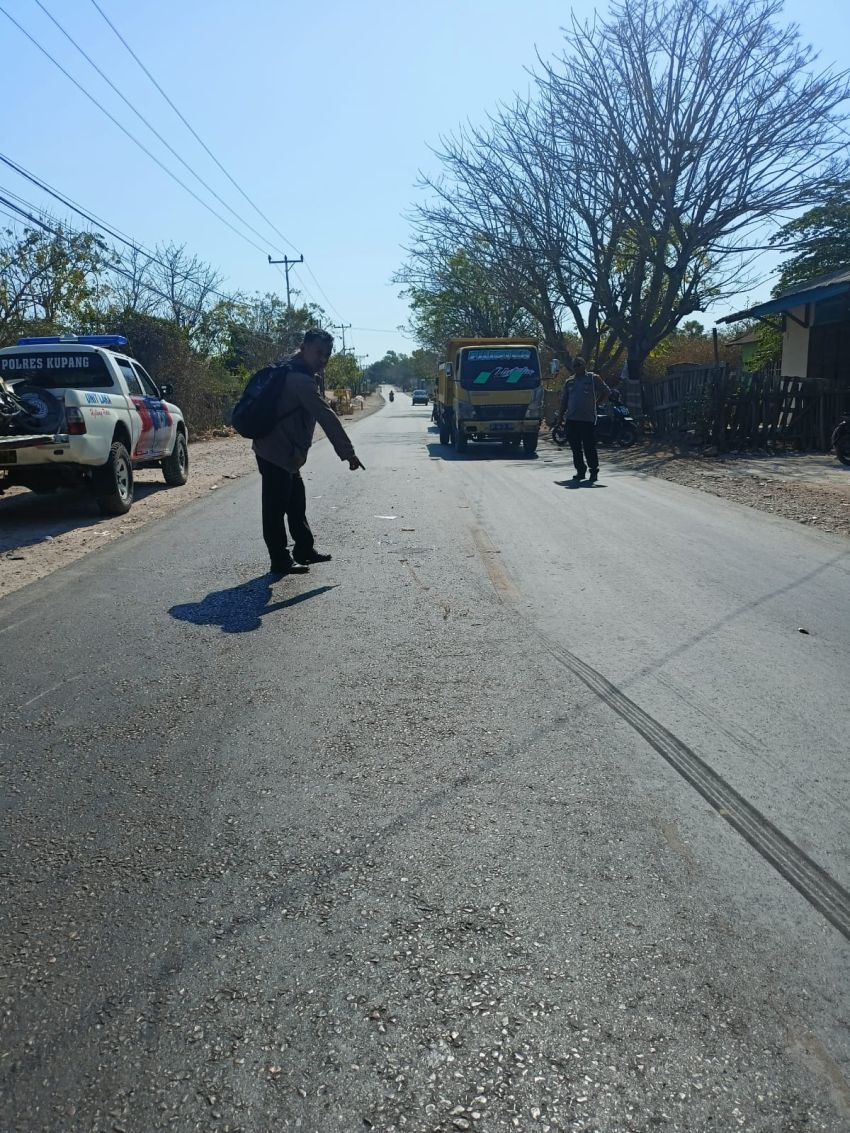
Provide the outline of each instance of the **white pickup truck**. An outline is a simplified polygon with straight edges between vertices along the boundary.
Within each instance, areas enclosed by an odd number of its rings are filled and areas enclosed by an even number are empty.
[[[39,493],[52,491],[61,486],[88,486],[105,514],[124,514],[132,505],[134,468],[161,467],[167,485],[184,485],[188,478],[188,434],[181,410],[168,400],[172,392],[170,385],[157,386],[139,363],[122,352],[127,338],[103,335],[19,339],[17,346],[0,349],[0,493],[11,485],[21,485]]]

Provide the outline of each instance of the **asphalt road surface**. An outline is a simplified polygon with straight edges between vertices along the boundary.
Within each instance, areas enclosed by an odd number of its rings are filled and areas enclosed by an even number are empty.
[[[308,462],[308,503],[320,546],[335,557],[304,576],[271,581],[259,532],[257,477],[239,481],[0,603],[3,801],[1,1129],[19,1131],[285,1130],[435,1133],[557,1130],[785,1133],[850,1130],[850,809],[848,805],[850,543],[659,480],[604,469],[598,486],[570,488],[568,455],[543,443],[535,460],[498,449],[455,458],[429,429],[430,411],[402,396],[351,431],[367,472],[350,473],[323,441]]]

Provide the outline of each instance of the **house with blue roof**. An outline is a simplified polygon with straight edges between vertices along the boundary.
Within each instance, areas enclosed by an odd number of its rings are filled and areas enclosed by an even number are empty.
[[[782,332],[781,376],[824,380],[838,387],[850,387],[850,265],[798,285],[765,302],[724,317],[719,322],[732,323],[747,319],[755,319],[777,326],[777,316]]]

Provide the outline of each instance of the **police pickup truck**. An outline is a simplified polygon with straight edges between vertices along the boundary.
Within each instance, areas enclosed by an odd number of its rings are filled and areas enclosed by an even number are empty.
[[[188,478],[188,434],[181,410],[167,399],[173,394],[170,385],[157,386],[141,365],[121,350],[129,344],[122,335],[20,338],[17,346],[0,349],[0,492],[15,484],[42,494],[63,486],[87,486],[104,514],[126,514],[133,501],[135,468],[161,467],[167,485],[184,485]]]

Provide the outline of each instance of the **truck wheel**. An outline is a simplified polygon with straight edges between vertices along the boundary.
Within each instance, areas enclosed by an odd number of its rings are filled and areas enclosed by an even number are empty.
[[[166,484],[170,486],[181,486],[187,482],[189,473],[189,456],[187,440],[183,432],[178,432],[172,453],[162,461],[162,468]]]
[[[456,423],[453,427],[453,431],[452,442],[454,450],[458,453],[462,453],[466,452],[468,443],[467,438],[461,429],[460,430]]]
[[[524,451],[527,455],[531,455],[536,452],[538,445],[538,433],[533,434],[527,434],[522,436],[522,443]]]
[[[439,432],[439,438],[442,445],[446,446],[450,443],[451,435],[451,430],[450,425],[444,416],[440,416],[437,421]]]
[[[109,515],[119,515],[127,513],[132,505],[134,488],[132,464],[128,452],[122,442],[116,440],[111,447],[109,457],[105,464],[96,469],[93,476],[95,498],[102,513]]]

